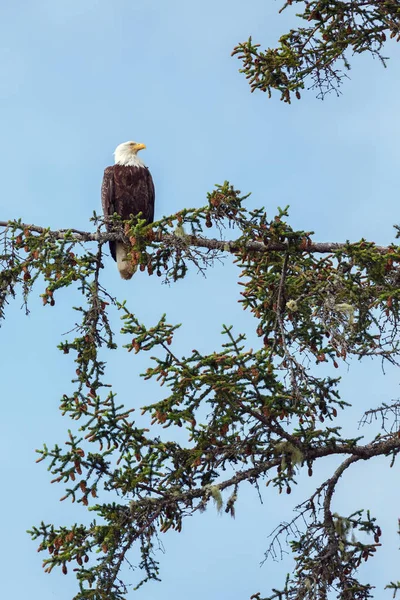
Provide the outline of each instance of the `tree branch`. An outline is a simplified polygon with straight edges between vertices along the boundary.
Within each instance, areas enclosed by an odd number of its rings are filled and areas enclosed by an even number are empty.
[[[271,242],[267,244],[257,241],[246,242],[245,244],[240,240],[230,240],[226,241],[206,238],[202,236],[186,235],[185,239],[186,245],[220,251],[234,253],[244,247],[249,251],[256,252],[288,251],[288,243],[276,242]],[[39,226],[20,223],[18,228],[41,234],[47,231],[50,238],[62,240],[66,238],[73,242],[98,242],[105,243],[109,241],[124,241],[129,243],[128,238],[121,232],[105,233],[99,232],[88,232],[75,229],[66,229],[52,230]],[[289,247],[290,251],[325,254],[347,249],[351,243],[347,242],[309,242],[305,245],[302,239],[296,247],[295,243]],[[155,241],[162,242],[168,245],[183,241],[181,235],[167,234],[156,234]],[[391,251],[391,246],[373,246],[378,253],[385,254]],[[0,227],[9,228],[11,222],[0,221]]]

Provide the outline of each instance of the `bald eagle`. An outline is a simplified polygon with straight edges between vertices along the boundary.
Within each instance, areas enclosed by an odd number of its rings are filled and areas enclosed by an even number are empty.
[[[129,141],[118,145],[114,153],[115,164],[106,168],[104,172],[101,193],[103,212],[106,217],[111,216],[116,212],[124,220],[130,219],[131,215],[137,215],[140,211],[148,223],[152,223],[154,218],[154,208],[155,192],[153,180],[149,170],[137,155],[138,151],[146,148],[145,144]],[[130,279],[136,270],[127,257],[130,248],[121,242],[109,241],[112,258],[116,261],[119,272],[123,279]],[[107,229],[110,230],[110,224]]]

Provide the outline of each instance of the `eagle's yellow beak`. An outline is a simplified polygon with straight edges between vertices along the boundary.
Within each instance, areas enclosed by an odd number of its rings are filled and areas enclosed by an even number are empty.
[[[137,152],[138,151],[144,149],[146,149],[146,145],[142,143],[138,143],[135,148]]]

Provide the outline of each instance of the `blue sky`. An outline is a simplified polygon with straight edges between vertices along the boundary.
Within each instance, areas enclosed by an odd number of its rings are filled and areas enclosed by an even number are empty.
[[[383,244],[391,242],[398,204],[400,53],[395,44],[388,45],[389,69],[369,57],[357,57],[341,97],[330,96],[322,103],[310,92],[290,106],[260,94],[250,94],[237,60],[229,57],[234,45],[251,35],[264,46],[272,45],[295,22],[294,11],[278,16],[279,2],[226,0],[191,3],[186,1],[20,0],[0,6],[0,95],[2,120],[0,220],[15,218],[45,226],[87,228],[93,210],[100,210],[99,192],[103,168],[111,163],[115,145],[130,138],[147,143],[142,157],[152,170],[157,192],[156,218],[184,207],[201,206],[214,184],[228,180],[244,192],[252,191],[249,206],[265,206],[272,216],[278,206],[290,204],[291,224],[298,229],[314,230],[316,241],[342,241],[364,237]],[[63,490],[49,484],[50,477],[43,465],[36,466],[34,449],[63,440],[70,425],[57,411],[59,399],[70,385],[72,362],[54,349],[75,321],[70,307],[78,298],[70,291],[58,297],[55,309],[43,308],[39,299],[32,298],[30,317],[24,317],[19,298],[11,304],[1,334],[3,406],[0,428],[0,465],[3,484],[0,505],[3,522],[1,560],[4,573],[0,583],[0,597],[29,597],[34,600],[70,600],[77,589],[73,576],[46,575],[40,570],[41,558],[24,530],[42,520],[64,524],[85,518],[84,512],[58,500]],[[306,477],[290,497],[276,497],[271,489],[263,493],[263,506],[250,486],[242,491],[235,521],[209,511],[188,521],[181,535],[165,535],[161,574],[164,582],[143,588],[135,595],[138,600],[221,598],[243,599],[260,590],[263,594],[281,583],[292,563],[267,563],[259,569],[270,531],[328,474],[335,462],[322,464],[311,481]],[[211,269],[206,280],[194,272],[184,281],[170,287],[140,273],[129,283],[121,281],[111,259],[107,261],[103,282],[120,298],[126,298],[141,320],[151,324],[165,311],[170,322],[184,323],[177,337],[177,351],[212,350],[221,343],[221,323],[234,323],[237,331],[249,330],[252,321],[237,305],[236,270],[228,263]],[[339,482],[337,512],[370,506],[383,521],[384,541],[389,547],[367,566],[378,586],[398,577],[396,526],[399,485],[384,460],[357,466]],[[378,363],[343,368],[343,396],[354,405],[349,414],[356,424],[365,409],[398,396],[398,378],[391,368],[384,378]],[[108,358],[110,378],[123,401],[139,407],[150,402],[158,392],[136,378],[145,363],[119,351]],[[112,314],[113,324],[118,327],[118,315]]]

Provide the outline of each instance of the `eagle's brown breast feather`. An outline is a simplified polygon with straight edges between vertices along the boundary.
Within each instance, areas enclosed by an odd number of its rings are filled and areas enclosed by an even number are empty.
[[[131,215],[137,215],[140,211],[148,223],[152,223],[154,219],[154,210],[155,192],[154,185],[151,174],[147,167],[113,165],[105,169],[103,178],[101,194],[103,211],[105,216],[110,216],[116,213],[124,220],[129,219]],[[115,242],[109,242],[112,257],[116,260]]]

